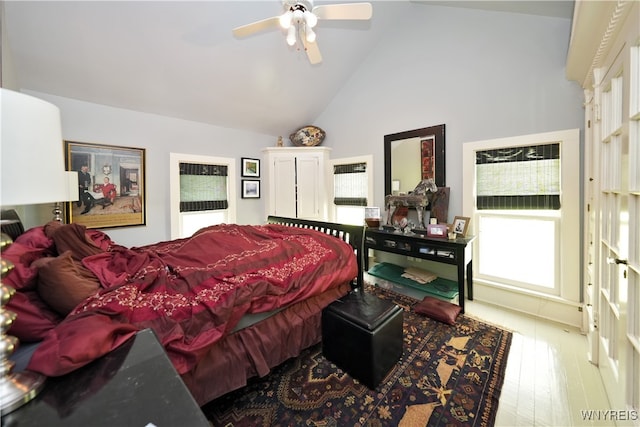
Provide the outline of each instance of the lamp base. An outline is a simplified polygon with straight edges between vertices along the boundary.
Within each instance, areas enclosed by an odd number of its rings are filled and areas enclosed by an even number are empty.
[[[4,415],[18,408],[33,399],[43,387],[46,379],[44,375],[30,371],[20,371],[22,372],[13,373],[0,379],[0,400],[1,404],[0,411]]]

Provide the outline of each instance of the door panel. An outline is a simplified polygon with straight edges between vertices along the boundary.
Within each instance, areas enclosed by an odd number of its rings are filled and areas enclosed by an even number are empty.
[[[279,216],[297,218],[296,203],[296,161],[295,157],[288,156],[286,157],[278,157],[274,158],[274,182],[278,184],[273,186],[274,210],[273,214]]]
[[[298,161],[297,177],[298,207],[299,211],[297,215],[301,218],[312,219],[318,218],[320,214],[319,209],[319,187],[318,180],[322,175],[320,168],[319,160],[317,156],[309,157],[299,156]]]
[[[640,184],[635,178],[638,174],[638,162],[633,153],[639,143],[637,132],[640,108],[634,106],[633,93],[638,90],[638,65],[633,59],[637,46],[631,48],[623,43],[618,53],[608,66],[595,71],[596,85],[596,101],[601,107],[599,134],[595,134],[594,152],[600,159],[599,207],[598,211],[599,243],[598,265],[599,269],[598,308],[598,348],[597,361],[612,410],[635,409],[636,416],[640,403],[638,382],[640,351],[637,322],[639,306],[637,299],[638,260],[634,250],[630,252],[631,244],[638,246],[638,241],[633,237],[638,235],[640,226],[635,208],[639,196]],[[620,420],[619,425],[633,425],[634,420]]]

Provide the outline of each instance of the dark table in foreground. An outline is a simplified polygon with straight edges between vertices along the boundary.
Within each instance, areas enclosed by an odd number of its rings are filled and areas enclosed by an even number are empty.
[[[133,338],[110,353],[84,367],[62,377],[48,378],[42,391],[31,401],[10,413],[2,416],[2,427],[39,426],[104,426],[108,427],[121,426],[197,426],[210,427],[209,423],[171,363],[152,330],[147,329],[137,333]]]

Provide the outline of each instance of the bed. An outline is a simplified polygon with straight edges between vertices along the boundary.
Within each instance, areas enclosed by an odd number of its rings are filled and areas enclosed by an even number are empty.
[[[118,347],[140,330],[151,328],[198,404],[202,405],[228,392],[244,386],[249,378],[266,375],[271,369],[321,340],[321,313],[323,308],[363,283],[362,256],[364,227],[270,216],[264,225],[223,224],[201,229],[191,237],[130,248],[117,244],[105,233],[75,224],[64,225],[54,222],[30,229],[14,238],[14,243],[1,254],[16,266],[2,281],[18,290],[6,307],[18,315],[8,333],[19,338],[23,347],[33,349],[25,368],[50,376],[61,376],[85,365]]]

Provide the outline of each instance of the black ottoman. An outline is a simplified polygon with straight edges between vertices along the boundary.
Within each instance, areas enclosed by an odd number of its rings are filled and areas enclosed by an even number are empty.
[[[353,377],[371,389],[375,389],[398,361],[403,351],[403,310],[391,301],[381,299],[361,290],[356,290],[328,305],[322,312],[322,345],[323,355]]]

